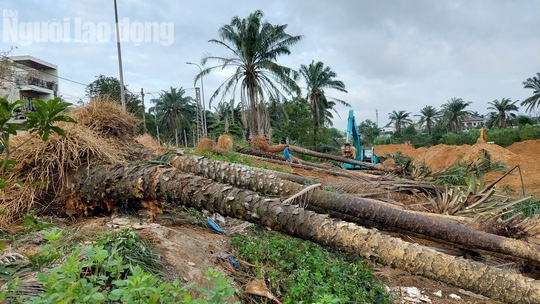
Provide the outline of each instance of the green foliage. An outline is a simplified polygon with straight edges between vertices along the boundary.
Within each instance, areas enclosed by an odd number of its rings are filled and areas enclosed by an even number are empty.
[[[285,303],[390,303],[388,295],[383,286],[373,274],[368,265],[359,258],[332,251],[314,243],[293,238],[284,235],[271,233],[260,229],[253,229],[254,236],[244,236],[238,235],[232,239],[237,255],[241,258],[257,265],[265,266],[253,270],[253,275],[264,279],[269,283],[273,293]]]
[[[112,100],[121,103],[121,90],[120,81],[116,78],[111,76],[99,75],[86,89],[86,95],[93,98],[100,96],[106,96]],[[142,105],[137,95],[130,93],[126,86],[124,86],[124,95],[126,104],[126,108],[128,112],[133,113],[138,117],[142,117]]]
[[[37,276],[37,280],[43,285],[43,293],[35,297],[21,296],[16,294],[19,288],[19,282],[18,278],[9,281],[7,288],[0,291],[0,302],[8,300],[12,303],[27,303],[31,304],[54,303],[195,303],[199,304],[224,303],[235,293],[235,289],[231,288],[232,279],[225,279],[222,275],[210,268],[206,272],[206,285],[213,286],[211,290],[200,287],[196,289],[203,298],[195,298],[190,294],[190,290],[195,289],[194,283],[181,287],[178,280],[171,283],[162,281],[161,277],[146,272],[139,265],[135,266],[126,260],[123,251],[136,251],[142,244],[130,229],[124,229],[119,232],[104,235],[97,244],[86,247],[76,246],[73,251],[63,259],[62,263],[58,263],[58,259],[62,256],[55,246],[63,232],[54,228],[45,232],[46,239],[50,242],[40,248],[40,253],[30,259],[36,263],[35,270],[54,264],[58,266],[40,271]]]
[[[463,131],[458,133],[448,133],[442,136],[440,142],[447,145],[462,145],[466,144],[471,145],[475,144],[480,135],[480,131],[478,130],[471,130],[467,131]]]
[[[515,214],[519,213],[523,213],[522,218],[530,217],[531,218],[535,215],[540,213],[540,198],[535,198],[537,199],[530,199],[522,202],[513,207],[513,208],[511,213],[507,213],[502,216],[503,220],[506,219],[513,217]]]
[[[115,231],[99,236],[97,242],[98,246],[102,246],[105,250],[109,252],[111,256],[118,255],[126,262],[129,263],[129,270],[133,273],[135,267],[139,267],[146,272],[153,274],[157,274],[162,268],[159,258],[159,254],[153,250],[151,245],[137,236],[134,229],[125,227],[118,231]]]
[[[230,135],[235,139],[239,139],[243,138],[244,130],[240,125],[236,124],[232,124],[229,120],[228,125],[228,132],[225,132],[225,120],[221,120],[221,121],[208,126],[209,134],[210,134],[217,138],[218,137],[223,134],[226,134]]]
[[[63,121],[74,123],[76,122],[70,117],[62,113],[71,104],[62,102],[60,98],[51,99],[46,102],[36,99],[30,101],[34,106],[37,112],[26,112],[27,120],[22,124],[8,124],[9,120],[14,117],[14,111],[18,105],[27,102],[22,100],[11,102],[4,98],[0,98],[0,155],[4,156],[0,169],[0,189],[7,187],[6,181],[10,176],[4,175],[5,171],[13,171],[12,166],[16,164],[16,161],[9,159],[12,153],[30,140],[31,138],[39,136],[42,140],[47,141],[51,131],[65,137],[65,132],[60,128],[54,125],[55,122]],[[18,130],[27,131],[32,135],[29,139],[15,147],[10,147],[10,136],[16,135]],[[16,186],[23,187],[21,183],[17,181]]]
[[[283,141],[287,137],[289,137],[290,141],[296,145],[307,147],[314,145],[314,133],[313,135],[314,122],[311,116],[310,106],[306,99],[302,98],[295,98],[290,101],[285,101],[283,105],[284,111],[288,118],[278,122],[274,127],[274,137]]]
[[[292,36],[285,32],[288,25],[273,25],[263,19],[263,11],[256,10],[245,18],[233,17],[230,23],[223,26],[219,29],[220,39],[211,39],[210,42],[222,46],[230,53],[229,57],[205,55],[200,63],[204,65],[212,61],[216,64],[211,64],[197,75],[196,80],[213,71],[220,71],[226,68],[231,68],[234,72],[227,80],[218,87],[210,99],[209,104],[219,95],[223,98],[227,95],[235,96],[237,87],[241,92],[242,109],[250,109],[249,124],[250,133],[257,134],[268,127],[259,117],[267,116],[265,109],[266,104],[260,101],[272,99],[278,99],[282,96],[281,92],[288,94],[301,91],[295,81],[297,74],[294,70],[278,64],[276,59],[281,55],[286,55],[290,53],[289,47],[301,40],[301,36]]]
[[[55,224],[45,222],[41,219],[37,217],[32,213],[28,213],[30,214],[26,214],[22,217],[22,221],[21,225],[22,225],[24,229],[24,233],[29,233],[39,231],[41,231],[49,227],[55,226],[53,225]]]
[[[361,145],[373,145],[375,141],[375,137],[376,139],[380,134],[380,130],[375,122],[372,121],[368,119],[366,120],[361,122],[358,126],[358,132],[360,136],[361,141]]]
[[[432,135],[416,133],[411,126],[404,129],[402,135],[395,133],[389,138],[379,138],[375,140],[375,145],[402,143],[410,140],[415,148],[435,145],[439,144],[454,145],[474,145],[481,134],[479,130],[466,130],[456,133],[448,133],[441,124],[436,124],[432,131]],[[493,142],[501,146],[506,147],[516,142],[527,140],[531,140],[540,139],[540,125],[535,125],[525,124],[518,127],[509,127],[502,129],[495,128],[486,130],[486,136],[489,142]]]
[[[531,117],[524,115],[518,115],[516,119],[518,126],[523,126],[529,124],[529,125],[533,125],[534,123],[533,119]]]
[[[467,163],[459,162],[437,174],[434,175],[435,179],[435,183],[441,184],[460,185],[466,186],[469,185],[471,179],[482,181],[482,176],[486,173],[495,170],[503,171],[507,169],[505,165],[499,162],[492,162],[491,157],[487,150],[481,149],[483,154],[481,158],[474,162]]]
[[[527,105],[526,111],[532,112],[536,107],[537,109],[540,105],[540,73],[536,73],[536,76],[531,77],[533,78],[528,78],[527,80],[523,82],[524,88],[533,90],[533,95],[524,100],[519,104],[522,106]]]
[[[395,133],[400,134],[402,133],[403,128],[412,123],[412,121],[410,118],[410,112],[407,112],[403,110],[401,110],[398,112],[394,110],[389,115],[390,124],[394,124],[395,129]]]
[[[180,288],[178,279],[171,283],[161,281],[160,277],[145,272],[138,266],[134,267],[133,273],[125,278],[121,278],[121,274],[128,264],[123,264],[122,258],[115,254],[114,259],[107,259],[109,253],[101,247],[91,246],[83,250],[87,258],[80,260],[79,258],[82,248],[77,248],[65,261],[60,267],[51,268],[44,272],[38,274],[38,281],[43,284],[45,291],[42,295],[35,297],[24,303],[32,304],[57,303],[201,303],[225,303],[236,290],[230,287],[232,279],[227,280],[211,268],[205,272],[207,276],[206,282],[214,286],[212,290],[201,288],[197,289],[205,297],[196,299],[188,292],[195,284],[189,284]]]

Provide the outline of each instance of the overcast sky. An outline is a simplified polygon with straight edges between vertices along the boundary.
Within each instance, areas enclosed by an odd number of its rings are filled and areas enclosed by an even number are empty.
[[[522,82],[540,72],[540,0],[533,0],[405,1],[223,1],[164,1],[118,0],[119,19],[128,18],[131,25],[138,21],[164,24],[163,37],[154,42],[129,41],[122,43],[124,80],[131,92],[159,92],[172,86],[191,88],[198,67],[184,64],[188,61],[199,63],[204,54],[230,56],[225,48],[209,43],[208,39],[219,38],[218,29],[229,22],[233,16],[245,17],[258,8],[264,12],[266,20],[273,24],[288,24],[287,32],[292,35],[302,35],[303,39],[291,48],[291,55],[279,57],[277,62],[295,69],[314,60],[323,62],[334,70],[347,87],[348,94],[328,90],[327,95],[345,100],[352,105],[358,122],[367,119],[375,120],[378,109],[379,126],[386,125],[391,110],[405,110],[415,115],[426,105],[440,106],[453,97],[473,102],[470,109],[483,114],[488,114],[488,102],[505,98],[522,100],[532,95],[532,90],[523,89]],[[3,11],[3,30],[2,51],[17,46],[11,55],[30,55],[57,65],[61,77],[88,85],[100,74],[118,77],[117,51],[114,33],[114,8],[112,0],[75,1],[71,0],[0,0]],[[48,32],[48,42],[29,41],[22,31],[14,33],[15,15],[18,23],[61,21],[62,30],[69,26],[69,41],[51,42],[56,36]],[[104,31],[99,41],[88,35],[79,41],[76,33],[77,19],[102,28],[108,26],[112,31],[108,37]],[[74,102],[85,95],[85,86],[60,79],[60,94]],[[226,78],[227,71],[204,76],[206,100]],[[348,108],[340,105],[336,108],[341,118],[335,115],[334,127],[345,130]],[[171,24],[174,34],[167,30],[166,24]],[[83,32],[91,33],[91,28],[82,28]],[[37,24],[40,31],[44,25]]]

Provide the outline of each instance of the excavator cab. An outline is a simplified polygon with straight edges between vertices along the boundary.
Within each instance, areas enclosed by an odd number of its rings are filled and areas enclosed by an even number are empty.
[[[365,162],[372,163],[376,164],[377,163],[376,159],[376,155],[374,153],[374,147],[368,146],[363,146],[362,149],[362,156],[361,154],[362,160],[360,161]]]

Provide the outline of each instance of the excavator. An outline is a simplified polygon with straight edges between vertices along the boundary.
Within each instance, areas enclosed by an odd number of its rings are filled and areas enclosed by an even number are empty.
[[[346,140],[345,144],[341,148],[341,153],[342,157],[375,164],[377,163],[377,157],[374,153],[374,148],[371,146],[360,146],[360,138],[354,115],[354,111],[350,109],[349,113],[347,131],[346,136]],[[344,163],[344,167],[348,169],[368,169],[361,166]]]

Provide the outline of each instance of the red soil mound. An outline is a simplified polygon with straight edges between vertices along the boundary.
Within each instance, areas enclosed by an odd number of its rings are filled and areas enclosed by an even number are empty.
[[[378,155],[393,154],[400,150],[403,155],[415,158],[415,163],[421,163],[423,162],[433,170],[441,170],[452,166],[457,162],[472,162],[477,160],[483,156],[482,149],[486,150],[490,154],[492,162],[500,162],[504,164],[509,168],[519,164],[523,177],[523,184],[526,194],[540,195],[540,140],[531,140],[527,141],[515,143],[506,149],[500,146],[492,144],[476,144],[472,146],[468,145],[457,146],[439,145],[428,148],[415,149],[406,145],[393,145],[375,146],[375,153]],[[522,189],[522,182],[518,171],[515,172],[506,177],[499,183],[499,187],[507,185],[517,193],[521,193]],[[505,172],[493,171],[484,176],[484,181],[487,183],[493,182]]]

